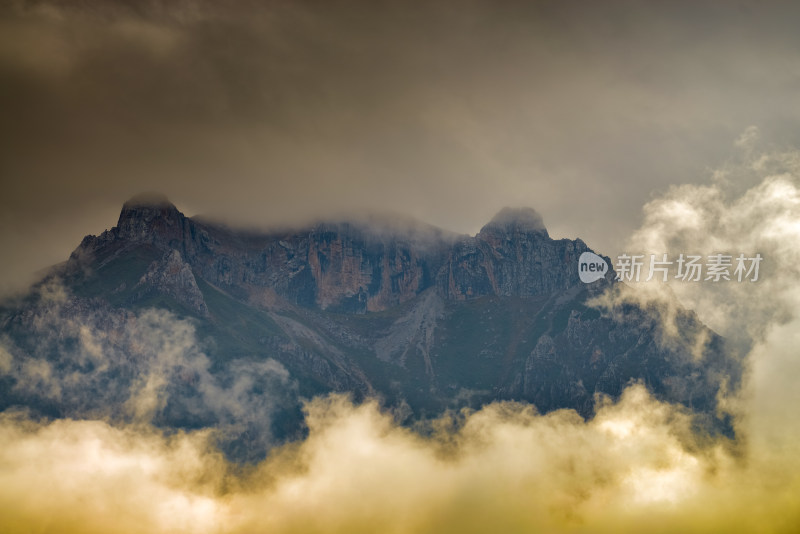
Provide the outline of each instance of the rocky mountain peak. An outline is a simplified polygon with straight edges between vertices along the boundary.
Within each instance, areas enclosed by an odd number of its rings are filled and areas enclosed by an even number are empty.
[[[134,196],[124,203],[120,215],[119,222],[121,223],[127,219],[141,219],[149,221],[156,218],[173,217],[177,215],[181,215],[175,205],[171,203],[167,197],[158,193],[145,193]]]
[[[186,218],[164,195],[157,193],[144,193],[135,196],[124,203],[119,218],[117,226],[117,237],[137,241],[145,241],[152,240],[156,234],[175,236],[176,232],[180,232]]]
[[[496,214],[488,224],[483,227],[481,233],[491,232],[495,233],[499,232],[506,233],[512,232],[516,230],[525,233],[539,233],[549,237],[548,233],[541,216],[537,211],[532,208],[527,207],[521,208],[514,208],[506,207]]]

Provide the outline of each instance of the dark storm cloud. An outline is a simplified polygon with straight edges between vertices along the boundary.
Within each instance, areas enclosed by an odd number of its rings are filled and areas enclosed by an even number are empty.
[[[266,225],[364,210],[402,212],[457,231],[474,232],[504,205],[529,205],[541,212],[552,235],[584,238],[594,248],[613,254],[633,227],[650,193],[671,184],[706,179],[707,170],[729,157],[733,141],[749,124],[759,125],[766,141],[797,142],[798,12],[791,4],[720,3],[474,2],[16,2],[0,7],[0,174],[0,243],[6,251],[1,265],[6,290],[29,271],[63,259],[83,236],[113,226],[121,201],[142,190],[161,190],[189,214],[202,213],[241,224]]]

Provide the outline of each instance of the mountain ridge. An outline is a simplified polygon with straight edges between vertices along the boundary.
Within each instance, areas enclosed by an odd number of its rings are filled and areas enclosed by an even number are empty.
[[[252,230],[245,232],[188,218],[164,197],[151,195],[138,196],[124,204],[117,226],[97,236],[87,236],[71,256],[76,260],[116,241],[151,245],[164,250],[174,249],[207,280],[219,286],[245,284],[273,290],[282,297],[296,304],[358,312],[380,311],[409,300],[434,285],[448,298],[463,300],[483,295],[530,296],[568,289],[578,283],[577,260],[581,253],[590,250],[581,240],[550,240],[540,215],[531,209],[503,209],[474,236],[449,234],[435,227],[421,223],[392,229],[391,225],[371,226],[360,221],[320,222],[301,230],[258,233]],[[604,283],[612,279],[611,269]]]
[[[65,303],[54,312],[46,300],[30,299],[26,304],[0,311],[0,322],[14,358],[51,361],[70,378],[99,372],[86,367],[80,354],[69,360],[87,332],[97,334],[122,363],[99,366],[106,375],[90,382],[96,384],[132,375],[130,353],[147,340],[118,347],[111,341],[130,338],[157,311],[186,324],[193,331],[213,373],[200,375],[208,383],[247,368],[283,369],[251,394],[276,396],[274,424],[245,430],[233,441],[259,443],[291,438],[302,428],[302,399],[330,392],[348,393],[355,399],[375,398],[413,423],[452,409],[476,408],[493,401],[509,400],[533,403],[542,413],[566,407],[590,418],[598,395],[617,396],[632,382],[642,382],[656,397],[685,405],[712,431],[731,431],[724,416],[717,413],[717,396],[723,387],[735,388],[741,375],[741,363],[727,359],[722,340],[684,309],[677,312],[678,335],[665,344],[658,311],[630,305],[609,316],[589,305],[589,300],[618,285],[610,268],[606,277],[590,284],[580,282],[577,269],[580,253],[590,250],[582,240],[551,239],[534,209],[504,210],[474,236],[443,234],[423,225],[420,238],[359,223],[318,223],[305,229],[264,232],[241,231],[188,218],[162,196],[124,203],[118,225],[95,236],[87,236],[69,257],[44,280],[62,284]],[[225,415],[217,409],[202,411],[203,391],[190,386],[194,371],[183,371],[165,384],[168,399],[156,417],[177,428],[211,424]],[[59,406],[33,386],[34,378],[12,378],[0,404],[45,407],[64,416],[80,417],[93,400]],[[62,340],[44,351],[38,344],[40,339]],[[64,335],[63,324],[82,325],[74,334]],[[696,340],[705,339],[699,359]]]

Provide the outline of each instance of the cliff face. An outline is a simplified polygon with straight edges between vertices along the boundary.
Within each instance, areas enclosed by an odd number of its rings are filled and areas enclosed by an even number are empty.
[[[360,313],[385,310],[413,299],[428,288],[436,288],[446,299],[463,300],[484,296],[537,296],[565,290],[579,283],[577,272],[577,257],[589,248],[580,240],[551,240],[539,216],[534,210],[504,210],[474,237],[452,236],[434,228],[417,225],[412,236],[398,228],[370,226],[364,223],[318,224],[310,228],[289,232],[256,234],[235,232],[187,218],[165,199],[146,202],[134,198],[123,207],[117,226],[98,237],[88,237],[73,254],[74,258],[90,256],[108,245],[149,245],[165,251],[177,250],[192,269],[209,282],[240,295],[255,294],[267,290],[293,304],[326,310]]]
[[[186,232],[190,231],[191,223],[177,208],[164,197],[148,195],[135,197],[131,199],[123,205],[117,225],[112,231],[115,238],[135,242],[148,242],[164,247],[172,247],[176,244],[185,240]]]
[[[580,240],[551,240],[538,213],[530,209],[516,210],[504,209],[474,237],[464,239],[455,245],[449,255],[447,266],[440,279],[441,288],[449,298],[460,300],[481,296],[529,296],[544,295],[566,290],[578,283],[577,261],[581,253],[590,249]]]

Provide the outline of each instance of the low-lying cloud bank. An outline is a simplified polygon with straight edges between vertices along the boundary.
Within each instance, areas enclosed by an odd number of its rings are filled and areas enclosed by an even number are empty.
[[[410,533],[437,532],[796,532],[800,521],[800,393],[794,382],[800,375],[800,285],[800,251],[800,156],[791,153],[758,155],[751,151],[740,165],[718,174],[713,185],[674,188],[645,206],[645,221],[630,246],[649,253],[761,253],[765,258],[763,278],[755,283],[672,283],[670,291],[746,355],[749,368],[741,393],[730,393],[723,404],[735,417],[736,440],[697,434],[685,409],[654,400],[641,385],[632,385],[617,402],[599,398],[595,417],[587,421],[567,409],[540,416],[528,405],[497,402],[477,412],[439,419],[424,433],[400,426],[374,403],[355,405],[342,396],[318,397],[306,404],[307,438],[273,449],[265,461],[248,465],[230,463],[218,449],[212,431],[166,431],[153,427],[150,409],[134,410],[126,417],[97,420],[35,420],[25,413],[7,411],[0,416],[0,516],[4,532],[273,532]],[[168,343],[153,350],[151,370],[184,368],[188,360],[213,394],[203,402],[234,415],[238,389],[214,383],[196,346],[187,342],[180,358],[164,360]],[[148,334],[149,339],[189,339],[177,324],[145,314],[137,318],[138,328],[161,325]],[[12,350],[0,351],[0,373],[21,372]],[[159,395],[148,397],[146,386],[132,406],[160,406]],[[664,287],[657,285],[651,294],[660,302]],[[267,372],[280,380],[280,368]],[[168,360],[183,364],[157,367]],[[610,310],[620,300],[606,300]],[[159,337],[170,323],[169,337]]]
[[[0,424],[0,511],[6,532],[531,532],[694,532],[792,532],[800,520],[800,485],[797,456],[750,448],[742,457],[731,442],[703,443],[690,432],[688,416],[650,398],[642,386],[634,386],[615,404],[605,403],[588,423],[569,410],[539,416],[528,406],[497,403],[467,417],[456,431],[444,419],[430,438],[395,425],[390,415],[380,413],[375,404],[354,405],[342,397],[317,398],[307,406],[310,431],[307,440],[281,448],[261,464],[248,470],[229,464],[208,443],[207,433],[160,434],[149,427],[114,427],[102,422],[61,420],[43,424],[5,413]]]

